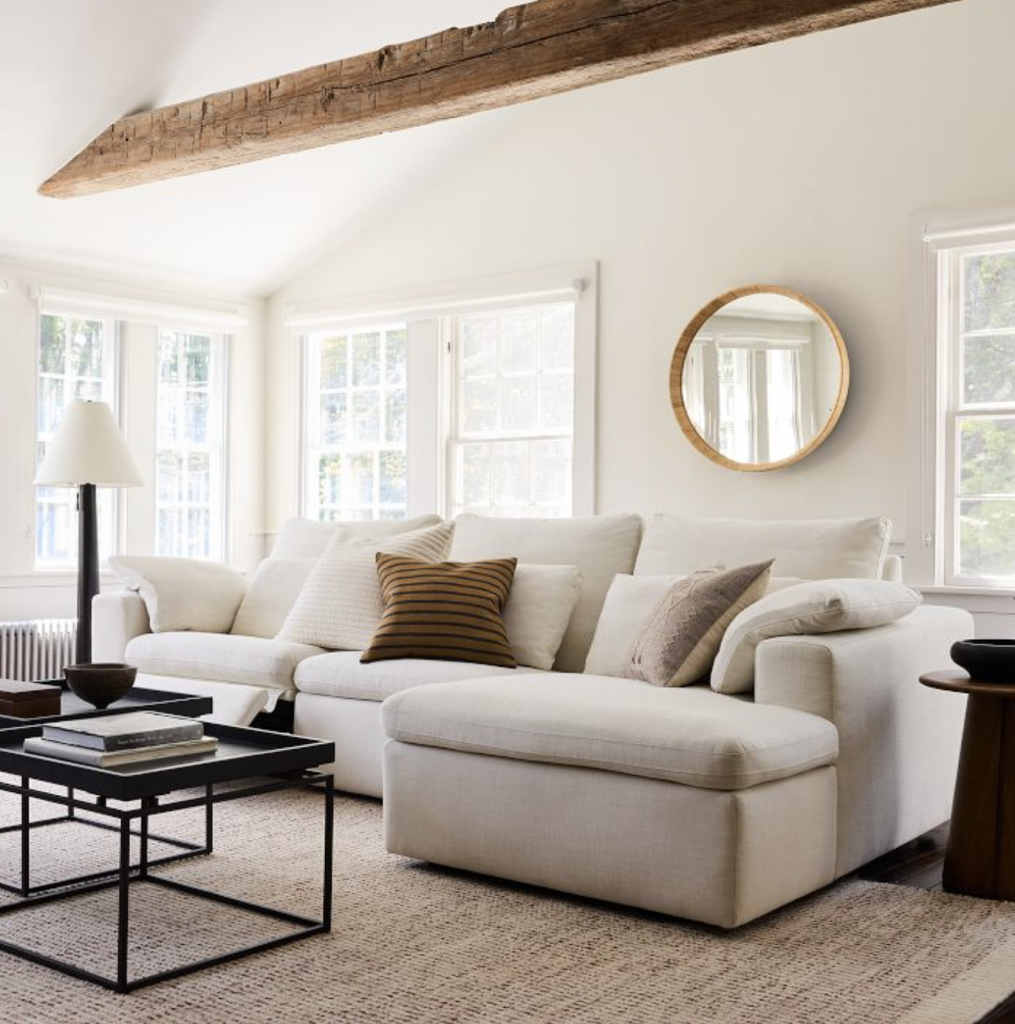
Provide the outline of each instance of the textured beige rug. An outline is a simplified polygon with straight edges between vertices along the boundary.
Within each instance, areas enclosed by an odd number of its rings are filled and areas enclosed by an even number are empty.
[[[0,954],[0,1020],[19,1024],[108,1022],[270,1024],[297,1022],[659,1022],[694,1024],[772,1022],[955,1024],[975,1021],[1015,988],[1015,906],[849,881],[732,934],[628,910],[442,870],[384,854],[380,807],[369,800],[339,799],[336,809],[334,932],[123,997]],[[174,876],[313,914],[318,906],[321,804],[313,794],[288,794],[236,802],[219,808],[215,856],[172,868]],[[132,889],[132,966],[138,974],[278,932],[278,924],[147,886]],[[104,972],[112,971],[115,893],[105,892],[0,918],[2,935]],[[115,857],[114,838],[96,830],[60,825],[36,830],[36,864],[83,872]],[[1,836],[0,870],[8,879],[18,862],[15,838]],[[175,829],[195,837],[200,822],[180,816]],[[0,806],[4,821],[13,821],[13,806],[6,799]]]

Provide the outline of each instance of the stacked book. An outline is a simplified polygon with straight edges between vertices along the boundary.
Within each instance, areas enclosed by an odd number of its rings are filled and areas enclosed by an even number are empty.
[[[133,713],[64,721],[42,726],[42,736],[25,739],[24,752],[96,767],[107,768],[140,762],[193,756],[213,752],[217,745],[217,738],[204,736],[204,725],[198,720],[154,712]]]

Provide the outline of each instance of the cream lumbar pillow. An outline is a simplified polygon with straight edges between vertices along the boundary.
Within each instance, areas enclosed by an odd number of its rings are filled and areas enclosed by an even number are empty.
[[[761,640],[779,636],[817,634],[867,628],[888,624],[912,612],[922,601],[921,595],[903,584],[878,580],[848,578],[806,582],[769,594],[739,614],[730,625],[723,640],[711,673],[711,685],[714,690],[724,693],[748,692],[753,688],[755,652]]]
[[[230,630],[246,589],[246,582],[243,576],[224,564],[204,560],[156,556],[112,556],[108,563],[128,588],[139,593],[147,608],[151,630],[155,633],[182,631],[224,633]]]
[[[312,645],[328,649],[361,651],[368,647],[384,611],[384,605],[376,570],[376,553],[397,554],[432,562],[444,561],[450,549],[454,528],[453,523],[447,522],[431,527],[380,539],[364,537],[352,528],[342,527],[336,529],[324,552],[316,562],[277,636],[279,640]]]
[[[621,673],[624,677],[638,679],[659,686],[682,686],[697,682],[707,676],[718,651],[726,628],[741,611],[765,594],[771,574],[772,560],[727,570],[720,567],[698,571],[675,584],[659,602],[635,638]]]
[[[513,583],[502,617],[514,656],[518,664],[547,670],[551,669],[567,629],[581,590],[582,577],[576,567],[568,565],[539,565],[521,564],[516,567]]]

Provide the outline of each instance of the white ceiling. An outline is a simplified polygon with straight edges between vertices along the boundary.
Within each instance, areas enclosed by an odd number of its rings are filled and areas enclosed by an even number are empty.
[[[58,201],[37,195],[37,186],[119,116],[141,109],[180,101],[460,25],[492,19],[507,3],[501,0],[178,0],[0,0],[0,257],[48,262],[212,291],[265,295],[317,260],[466,151],[500,130],[516,114],[501,111],[223,170],[90,197]]]

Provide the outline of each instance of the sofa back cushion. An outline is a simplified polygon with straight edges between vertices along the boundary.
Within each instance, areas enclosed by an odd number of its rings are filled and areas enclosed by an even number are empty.
[[[635,575],[683,575],[712,564],[738,565],[774,558],[773,575],[813,580],[845,577],[875,579],[881,578],[891,532],[891,522],[884,518],[829,520],[695,520],[657,513],[648,521],[634,571]]]
[[[522,563],[569,565],[576,567],[582,578],[581,590],[555,662],[558,671],[582,672],[606,593],[614,575],[632,572],[641,534],[642,520],[638,515],[618,515],[563,519],[506,519],[464,514],[457,518],[450,558],[457,561],[471,561],[492,558],[515,557]]]
[[[442,522],[439,516],[431,514],[403,520],[380,520],[323,522],[304,518],[290,518],[284,524],[270,553],[270,558],[285,559],[315,559],[322,554],[335,534],[341,530],[350,529],[369,539],[380,539],[398,534],[415,531]]]

